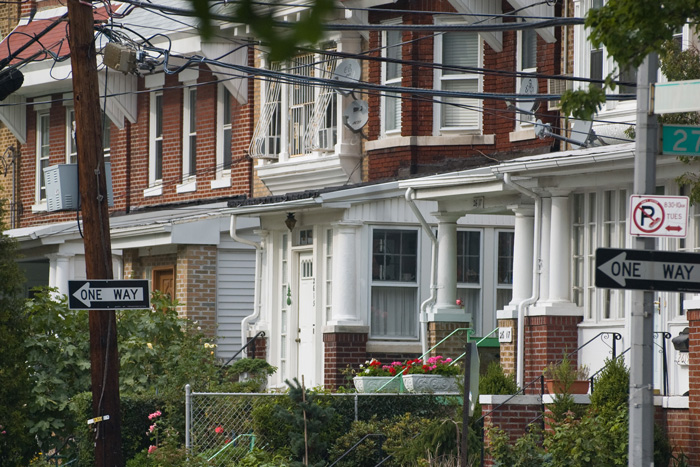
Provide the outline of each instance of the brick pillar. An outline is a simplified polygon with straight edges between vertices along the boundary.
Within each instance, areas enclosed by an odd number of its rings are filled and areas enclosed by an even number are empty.
[[[686,311],[689,324],[689,390],[690,434],[691,437],[687,454],[689,458],[689,465],[700,465],[700,309]]]
[[[348,386],[345,377],[342,373],[348,365],[352,368],[357,369],[367,358],[366,348],[367,344],[368,336],[367,332],[328,332],[323,334],[324,348],[324,386],[328,389],[337,389],[340,385]]]
[[[499,328],[511,328],[512,342],[500,342],[500,364],[503,369],[505,374],[510,375],[515,375],[516,371],[517,332],[517,320],[513,319],[499,319],[498,324]]]
[[[564,354],[575,350],[578,346],[578,323],[583,319],[579,316],[546,316],[539,316],[527,317],[525,324],[525,341],[524,345],[525,365],[524,381],[525,387],[533,380],[541,375],[543,370],[549,363],[560,361]],[[529,394],[539,393],[540,384],[534,384],[525,391]],[[578,365],[577,355],[575,354],[569,358],[573,365]]]
[[[428,323],[428,348],[431,348],[444,339],[456,329],[469,327],[469,323],[453,322],[440,322],[432,321]],[[440,355],[444,357],[456,358],[464,353],[467,336],[466,331],[456,333],[431,352],[432,356]]]
[[[176,270],[176,296],[183,304],[178,309],[178,314],[182,317],[197,321],[206,335],[212,337],[216,336],[217,319],[216,312],[217,290],[217,247],[213,245],[187,245],[178,247],[178,254]]]
[[[256,339],[254,343],[250,343],[247,348],[247,357],[250,358],[260,359],[267,360],[267,344],[268,340],[267,337],[260,336]],[[254,339],[252,337],[248,337],[248,343]]]

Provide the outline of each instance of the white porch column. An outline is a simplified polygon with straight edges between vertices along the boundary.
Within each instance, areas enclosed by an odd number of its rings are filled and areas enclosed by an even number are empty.
[[[51,254],[46,256],[48,257],[50,262],[49,277],[49,286],[58,288],[58,293],[68,295],[68,281],[70,278],[70,255],[58,254]]]
[[[466,213],[460,212],[436,212],[431,214],[438,220],[438,250],[436,283],[437,289],[436,302],[428,313],[428,321],[470,322],[472,314],[467,310],[456,305],[456,294],[457,282],[456,278],[457,264],[457,220]]]
[[[570,289],[571,245],[569,203],[568,192],[558,191],[552,191],[551,237],[550,242],[550,257],[549,268],[551,272],[549,280],[549,292],[548,301],[552,303],[561,302],[570,302]]]
[[[357,264],[358,253],[360,249],[357,243],[357,233],[362,224],[362,221],[341,221],[334,225],[335,232],[333,245],[332,318],[329,325],[363,325],[357,304],[358,275]]]
[[[514,243],[513,274],[513,295],[509,306],[515,307],[519,303],[528,298],[532,295],[533,252],[534,230],[534,206],[515,206],[510,208],[515,214]]]
[[[552,199],[548,197],[542,197],[541,222],[540,253],[540,265],[539,300],[548,299],[550,292],[550,277],[554,274],[550,266],[551,252],[549,246],[552,240],[551,225],[551,213]]]

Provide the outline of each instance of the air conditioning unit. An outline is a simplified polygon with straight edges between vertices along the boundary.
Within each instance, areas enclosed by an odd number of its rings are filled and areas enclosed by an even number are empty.
[[[567,90],[573,90],[574,80],[551,78],[547,80],[548,94],[554,94],[559,95],[563,94]],[[558,99],[554,101],[548,101],[548,110],[559,110],[561,107],[561,103]],[[571,77],[571,75],[562,75],[566,77]]]
[[[77,210],[79,206],[80,196],[78,182],[78,169],[77,164],[60,164],[43,168],[44,172],[47,202],[47,211]],[[105,170],[108,198],[108,207],[114,206],[111,173],[111,163],[105,162]]]

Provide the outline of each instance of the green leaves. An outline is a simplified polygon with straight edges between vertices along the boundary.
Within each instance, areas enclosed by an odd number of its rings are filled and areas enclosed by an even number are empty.
[[[594,84],[590,84],[588,90],[567,90],[562,94],[561,103],[563,115],[571,115],[575,118],[583,120],[591,120],[601,107],[606,101],[605,88],[598,86]]]

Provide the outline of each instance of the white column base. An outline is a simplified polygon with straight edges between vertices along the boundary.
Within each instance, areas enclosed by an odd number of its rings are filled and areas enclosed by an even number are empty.
[[[577,306],[573,302],[565,301],[559,302],[548,302],[538,303],[530,307],[526,316],[583,316],[583,308]]]
[[[472,313],[464,310],[464,308],[454,305],[440,305],[438,304],[426,313],[426,322],[452,322],[469,323],[473,322]]]

